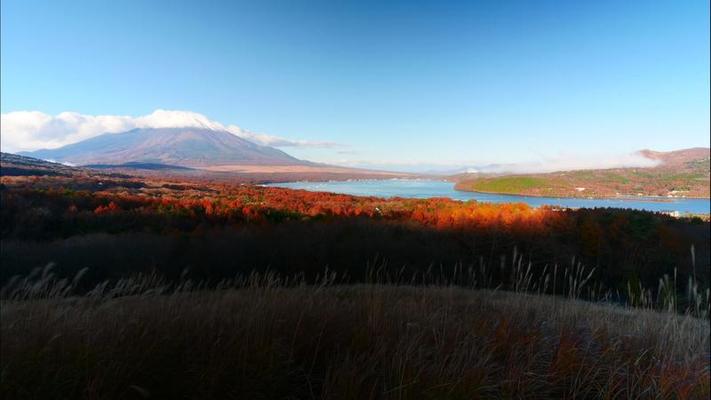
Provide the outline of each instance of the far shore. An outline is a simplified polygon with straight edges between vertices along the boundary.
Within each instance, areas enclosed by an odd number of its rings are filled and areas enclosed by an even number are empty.
[[[458,191],[465,192],[488,194],[544,198],[559,198],[563,199],[567,198],[578,199],[603,200],[612,200],[616,199],[625,200],[647,200],[657,202],[672,202],[676,200],[690,199],[701,200],[706,199],[711,200],[709,197],[697,196],[675,196],[671,197],[647,194],[637,195],[626,195],[604,196],[597,195],[595,196],[571,195],[570,196],[552,195],[517,193],[498,192],[492,191],[471,190],[460,188],[458,184],[454,184],[454,189]]]
[[[327,179],[297,179],[285,181],[266,181],[258,184],[265,185],[284,183],[309,182],[318,183],[354,181],[388,181],[393,179],[410,180],[427,180],[449,182],[453,184],[453,189],[460,192],[476,193],[509,196],[523,197],[544,198],[567,199],[609,200],[631,200],[656,202],[663,203],[686,199],[695,200],[711,199],[710,197],[696,196],[677,196],[671,197],[647,194],[637,195],[594,196],[572,195],[568,196],[558,195],[550,195],[500,192],[491,191],[471,190],[461,188],[458,182],[447,177],[425,176],[391,176],[387,178],[369,176],[363,177],[350,177],[342,176],[337,178],[331,177]]]

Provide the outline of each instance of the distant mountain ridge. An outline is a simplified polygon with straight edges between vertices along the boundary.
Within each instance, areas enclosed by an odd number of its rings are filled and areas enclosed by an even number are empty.
[[[311,165],[311,163],[297,159],[278,149],[254,143],[224,130],[205,128],[185,127],[187,128],[139,128],[121,133],[108,133],[55,149],[46,149],[19,153],[19,154],[47,160],[78,165],[101,164],[125,164],[130,162],[173,165],[185,167],[197,167],[244,164],[249,165]]]
[[[638,154],[659,162],[656,166],[560,171],[547,173],[511,174],[464,174],[455,177],[457,190],[535,196],[570,197],[600,197],[605,198],[625,196],[649,196],[709,198],[711,194],[711,148],[691,148],[674,151],[664,152],[641,150]]]
[[[664,152],[656,151],[645,149],[637,153],[649,159],[661,161],[661,163],[656,167],[667,167],[682,166],[687,163],[691,162],[708,160],[709,158],[711,149],[700,147]]]

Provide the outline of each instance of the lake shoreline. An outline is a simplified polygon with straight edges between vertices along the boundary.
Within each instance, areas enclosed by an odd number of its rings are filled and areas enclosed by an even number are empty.
[[[458,187],[458,182],[450,179],[442,178],[443,179],[422,177],[410,178],[395,177],[384,179],[377,179],[367,178],[363,179],[355,178],[346,179],[314,180],[301,180],[278,182],[270,182],[260,183],[259,186],[269,186],[282,187],[282,185],[299,184],[325,184],[349,182],[380,182],[403,181],[421,182],[428,181],[446,182],[452,184],[452,189],[458,192],[465,193],[477,193],[491,195],[518,197],[545,198],[560,199],[583,200],[610,200],[633,201],[645,201],[661,203],[673,203],[680,200],[707,200],[711,201],[709,197],[686,196],[682,197],[669,197],[654,195],[643,195],[639,196],[633,195],[607,196],[564,196],[533,194],[500,192],[492,191],[470,190]]]
[[[711,215],[711,206],[706,199],[648,197],[627,197],[592,199],[587,198],[528,196],[505,194],[484,193],[456,190],[451,181],[436,179],[401,179],[373,180],[366,180],[335,181],[325,182],[310,182],[306,181],[268,184],[264,186],[278,187],[316,192],[326,192],[365,197],[392,198],[431,198],[440,197],[449,198],[456,201],[475,201],[485,203],[523,203],[535,208],[545,206],[572,209],[614,208],[643,210],[653,212],[658,212],[675,215]]]
[[[455,184],[453,188],[457,191],[469,193],[477,193],[508,196],[530,197],[543,198],[571,199],[594,200],[630,200],[641,201],[648,200],[653,202],[666,203],[671,203],[677,200],[682,200],[686,199],[695,200],[711,200],[711,198],[707,197],[686,196],[682,197],[669,197],[653,195],[643,195],[639,196],[633,195],[607,196],[567,196],[545,195],[536,194],[514,193],[474,190],[469,190],[460,188]]]

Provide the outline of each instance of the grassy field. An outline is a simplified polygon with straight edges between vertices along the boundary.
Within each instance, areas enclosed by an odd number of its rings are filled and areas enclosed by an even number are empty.
[[[105,399],[125,398],[362,399],[592,398],[701,399],[709,396],[709,321],[671,313],[625,308],[541,295],[469,289],[450,286],[408,286],[373,284],[338,286],[327,273],[321,284],[306,285],[269,275],[256,275],[206,290],[188,282],[169,289],[153,278],[127,279],[115,285],[103,285],[81,297],[70,296],[59,286],[36,285],[10,295],[5,290],[1,308],[2,368],[0,383],[2,398],[72,398]]]
[[[471,188],[476,191],[498,193],[513,194],[522,193],[529,190],[552,185],[548,180],[541,178],[529,176],[505,176],[495,178],[478,180],[472,183]]]

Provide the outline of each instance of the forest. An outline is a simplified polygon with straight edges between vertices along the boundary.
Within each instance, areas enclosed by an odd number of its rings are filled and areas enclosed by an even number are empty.
[[[445,198],[419,199],[361,197],[199,180],[163,180],[84,171],[67,176],[15,174],[2,176],[0,221],[2,225],[2,283],[52,263],[55,273],[66,278],[87,267],[86,285],[149,270],[174,279],[187,274],[199,280],[213,281],[252,271],[270,271],[313,278],[329,268],[353,282],[362,282],[374,268],[398,272],[401,279],[411,279],[433,269],[443,276],[451,276],[459,269],[487,270],[493,285],[509,286],[507,267],[523,264],[537,280],[554,269],[587,268],[599,291],[629,292],[629,283],[655,291],[661,277],[676,276],[681,291],[689,277],[704,290],[709,282],[709,223],[699,218],[675,218],[668,215],[621,209],[583,209],[533,208],[523,204],[498,204],[457,201]]]

